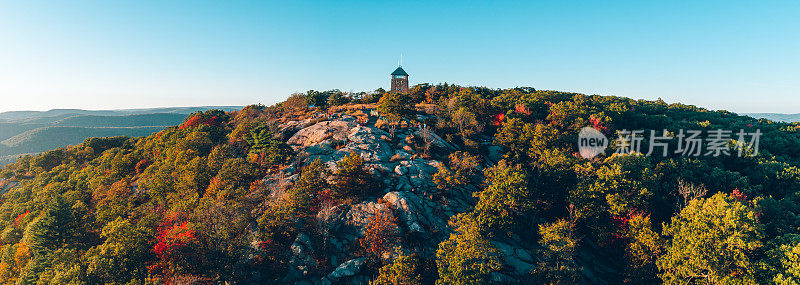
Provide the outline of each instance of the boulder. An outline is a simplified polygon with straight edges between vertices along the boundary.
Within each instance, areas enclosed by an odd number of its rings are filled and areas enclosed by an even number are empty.
[[[357,228],[361,229],[363,235],[363,227],[368,223],[370,218],[375,215],[378,211],[382,211],[387,209],[386,205],[380,203],[374,202],[364,202],[357,204],[353,205],[347,213],[346,216],[346,224]]]
[[[492,145],[487,148],[488,152],[487,160],[488,159],[492,164],[495,164],[501,160],[504,153],[503,151],[503,147],[494,145]]]
[[[330,273],[324,277],[320,280],[319,284],[337,284],[344,279],[349,278],[354,279],[355,282],[347,282],[347,284],[362,284],[362,282],[368,282],[368,279],[361,278],[357,278],[356,274],[360,273],[367,259],[363,258],[358,258],[349,260],[341,264],[335,269]]]
[[[296,150],[316,144],[328,140],[332,142],[341,142],[346,141],[350,129],[358,125],[352,122],[336,120],[338,121],[324,121],[302,129],[293,135],[287,142],[290,146]]]
[[[15,187],[19,184],[18,182],[0,178],[0,194],[4,194],[9,190]]]
[[[446,226],[446,221],[438,217],[435,217],[430,207],[427,207],[426,203],[417,195],[411,192],[403,191],[387,192],[382,198],[392,205],[398,211],[402,222],[404,222],[409,231],[423,233],[427,232],[426,228],[442,228]]]
[[[356,125],[354,128],[350,129],[347,138],[349,142],[339,151],[350,152],[358,152],[366,162],[385,162],[389,160],[394,153],[384,137],[388,137],[388,133],[380,129]]]
[[[312,119],[305,119],[300,121],[289,121],[278,125],[276,133],[281,140],[286,140],[298,131],[303,128],[307,127],[312,124]]]
[[[366,259],[362,257],[363,258],[358,258],[349,260],[345,262],[340,265],[333,271],[326,276],[331,279],[339,279],[345,277],[353,276],[361,271],[362,268],[365,263]]]
[[[393,157],[392,157],[394,161],[408,160],[411,159],[412,155],[406,151],[400,150],[398,151],[397,151]]]
[[[506,243],[498,241],[492,241],[492,243],[498,250],[502,252],[505,258],[505,262],[509,267],[513,269],[515,275],[524,275],[528,274],[533,271],[534,267],[533,263],[533,259],[529,253],[523,248]]]
[[[400,161],[394,170],[395,174],[398,175],[398,184],[408,184],[414,189],[420,192],[425,192],[436,185],[432,181],[432,176],[439,170],[432,165],[439,166],[438,162],[421,159],[416,159],[412,160]]]
[[[309,127],[304,128],[296,132],[287,142],[294,150],[304,154],[311,160],[318,159],[326,162],[339,160],[349,153],[354,152],[360,154],[366,162],[373,163],[388,162],[394,152],[385,139],[389,136],[386,132],[376,128],[361,126],[348,119],[350,117],[343,117],[336,120],[320,122]]]
[[[453,151],[459,150],[458,146],[457,146],[446,141],[433,132],[427,132],[423,134],[423,131],[419,130],[418,130],[413,133],[418,136],[423,137],[427,135],[431,140],[431,145],[432,145],[444,150]]]
[[[312,256],[312,251],[311,242],[309,236],[304,233],[300,233],[290,247],[291,248],[292,256],[289,262],[290,266],[286,276],[282,279],[285,284],[308,276],[314,272],[318,265],[316,261]]]

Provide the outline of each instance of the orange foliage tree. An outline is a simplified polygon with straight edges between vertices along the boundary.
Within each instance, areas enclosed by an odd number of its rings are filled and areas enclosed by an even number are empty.
[[[394,246],[398,243],[397,236],[398,228],[397,221],[389,207],[376,211],[376,212],[369,220],[368,224],[365,226],[364,235],[359,241],[359,245],[370,261],[376,263],[387,253],[391,252]]]

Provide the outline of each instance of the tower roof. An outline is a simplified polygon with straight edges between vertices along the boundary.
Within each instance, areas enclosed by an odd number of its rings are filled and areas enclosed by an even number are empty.
[[[408,74],[401,68],[403,67],[399,67],[390,74],[392,75],[403,75],[408,76]]]

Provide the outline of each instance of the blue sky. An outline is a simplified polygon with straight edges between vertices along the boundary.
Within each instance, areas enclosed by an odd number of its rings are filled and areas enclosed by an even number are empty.
[[[0,111],[63,108],[106,109],[170,106],[272,104],[297,91],[337,89],[356,92],[389,87],[389,73],[395,69],[400,53],[411,84],[444,82],[500,88],[531,86],[541,89],[664,100],[738,112],[800,112],[800,1],[441,1],[342,1],[320,2],[294,1],[0,1]]]

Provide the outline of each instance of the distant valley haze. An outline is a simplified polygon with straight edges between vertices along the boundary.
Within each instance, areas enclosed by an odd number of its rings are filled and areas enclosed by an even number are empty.
[[[0,113],[0,164],[11,162],[21,154],[36,153],[70,145],[75,145],[90,137],[130,136],[131,137],[146,136],[170,126],[180,125],[190,113],[215,109],[227,111],[239,110],[243,106],[199,106],[192,107],[150,108],[109,110],[56,109],[45,111],[13,111]]]

